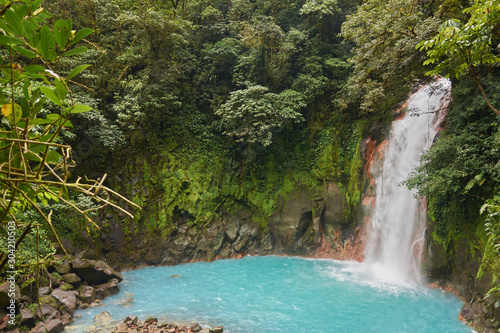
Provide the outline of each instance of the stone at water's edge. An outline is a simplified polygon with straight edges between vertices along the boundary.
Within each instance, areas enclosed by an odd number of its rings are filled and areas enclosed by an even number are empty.
[[[71,262],[71,266],[74,272],[80,277],[87,282],[92,285],[101,284],[107,282],[111,278],[116,278],[120,283],[123,279],[121,274],[112,269],[107,263],[101,260],[76,259]]]

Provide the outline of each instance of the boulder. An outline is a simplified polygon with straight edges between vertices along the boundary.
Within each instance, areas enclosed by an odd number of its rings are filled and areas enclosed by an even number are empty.
[[[63,331],[64,330],[64,326],[61,320],[56,318],[55,319],[49,320],[49,321],[45,323],[45,328],[47,333],[59,333]]]
[[[59,264],[55,266],[55,271],[62,275],[65,274],[67,274],[71,272],[71,266],[69,261],[68,260],[64,260]]]
[[[61,279],[63,282],[68,283],[74,285],[81,283],[81,280],[79,276],[74,273],[70,273],[63,275]]]
[[[114,329],[114,333],[128,333],[128,325],[126,323],[122,322],[117,325],[115,331]]]
[[[0,308],[4,308],[9,304],[10,300],[9,294],[11,289],[15,291],[15,297],[13,297],[17,300],[20,300],[21,296],[20,289],[15,283],[11,285],[12,284],[8,281],[4,282],[5,283],[0,284]]]
[[[104,311],[98,314],[94,317],[94,321],[100,323],[106,322],[110,322],[114,320],[113,319],[109,313],[108,311]]]
[[[51,292],[51,288],[48,286],[44,287],[40,287],[39,290],[39,296],[49,295]]]
[[[202,328],[198,323],[196,323],[192,325],[189,329],[193,332],[199,332],[203,329]]]
[[[127,316],[123,322],[124,323],[128,325],[136,325],[138,322],[138,317],[136,316],[128,316],[128,318]]]
[[[26,308],[22,308],[20,311],[21,315],[21,320],[20,318],[19,326],[25,326],[31,328],[35,326],[35,317],[31,310],[30,310]]]
[[[51,296],[58,300],[60,304],[59,308],[61,312],[71,314],[75,311],[76,307],[77,300],[76,297],[76,292],[74,291],[66,291],[59,288],[56,288],[51,294]]]
[[[217,327],[214,327],[212,330],[213,333],[223,333],[223,327],[221,326]]]
[[[44,323],[42,322],[38,322],[35,327],[31,330],[30,331],[29,333],[46,333],[46,329]]]
[[[114,282],[109,282],[101,285],[95,286],[95,298],[99,300],[101,300],[111,295],[118,293],[120,289],[119,289],[118,285]]]
[[[44,318],[53,317],[57,314],[57,310],[49,305],[43,304],[41,306],[37,306],[35,312],[36,317],[40,319]]]
[[[41,305],[47,305],[54,308],[57,308],[59,304],[58,300],[53,297],[50,295],[42,295],[44,296],[40,296],[39,300]]]
[[[81,286],[79,290],[78,299],[80,299],[81,302],[89,304],[93,302],[95,299],[96,295],[95,290],[93,287],[89,286]]]
[[[96,261],[94,260],[80,259],[76,259],[71,262],[72,268],[79,277],[86,281],[91,285],[98,285],[107,282],[111,278],[116,278],[120,283],[123,279],[121,274],[112,269],[108,264],[101,260]]]

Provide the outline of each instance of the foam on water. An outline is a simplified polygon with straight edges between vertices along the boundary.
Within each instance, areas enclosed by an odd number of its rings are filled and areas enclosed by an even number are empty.
[[[148,315],[179,322],[198,322],[203,326],[224,326],[225,332],[236,333],[285,332],[289,333],[314,332],[465,332],[473,331],[457,319],[462,303],[456,296],[420,286],[373,280],[366,264],[359,263],[286,257],[266,256],[262,257],[248,257],[238,260],[220,260],[209,263],[200,262],[168,267],[151,267],[124,272],[124,281],[120,284],[121,292],[104,300],[102,307],[76,311],[81,316],[67,332],[86,332],[98,313],[108,310],[114,319],[121,321],[128,315],[136,315],[143,321]]]

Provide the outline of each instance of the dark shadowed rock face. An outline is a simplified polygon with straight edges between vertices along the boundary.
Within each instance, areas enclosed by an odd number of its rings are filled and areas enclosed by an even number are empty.
[[[92,285],[102,284],[108,281],[109,279],[114,278],[121,282],[123,278],[121,274],[112,269],[107,263],[101,260],[76,259],[71,262],[72,269],[78,276]]]

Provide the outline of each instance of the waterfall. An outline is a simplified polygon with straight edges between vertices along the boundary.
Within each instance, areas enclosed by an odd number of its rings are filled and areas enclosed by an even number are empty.
[[[421,251],[417,250],[423,247],[426,217],[424,204],[414,197],[415,192],[409,190],[401,183],[408,178],[409,174],[419,163],[422,152],[430,148],[433,139],[439,129],[439,125],[445,114],[441,109],[446,109],[452,84],[446,79],[440,79],[433,83],[422,87],[408,99],[408,110],[403,118],[393,122],[387,145],[384,151],[383,164],[381,169],[375,177],[376,191],[376,201],[371,223],[371,228],[365,254],[365,263],[370,267],[372,278],[398,282],[404,281],[421,283],[420,263]]]

